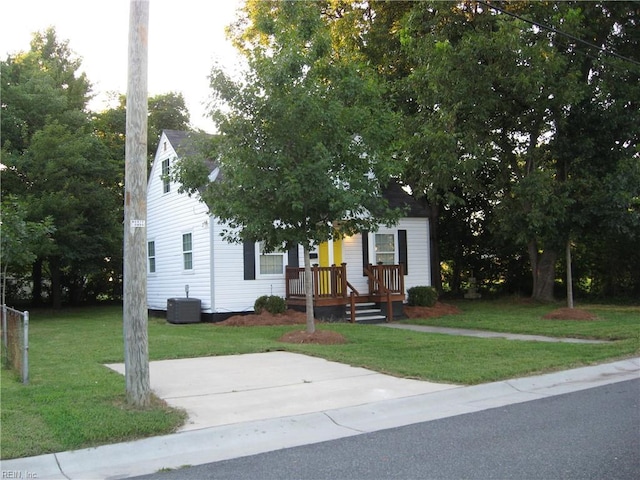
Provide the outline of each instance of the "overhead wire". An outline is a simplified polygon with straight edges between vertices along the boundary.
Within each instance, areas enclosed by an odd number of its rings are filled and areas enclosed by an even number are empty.
[[[488,1],[480,0],[475,0],[480,4],[486,6],[486,7],[504,14],[518,19],[522,21],[536,26],[542,29],[555,33],[592,48],[594,48],[603,53],[631,63],[640,67],[640,62],[607,49],[587,41],[551,26],[542,23],[534,20],[532,20],[494,5]]]

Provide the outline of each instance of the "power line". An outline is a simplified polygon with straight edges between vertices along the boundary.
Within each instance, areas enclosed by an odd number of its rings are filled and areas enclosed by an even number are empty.
[[[611,55],[620,59],[634,64],[640,67],[640,62],[612,51],[610,51],[605,48],[579,38],[566,32],[557,29],[551,26],[532,20],[526,18],[512,12],[507,11],[488,2],[481,0],[477,0],[478,3],[499,12],[518,19],[522,21],[536,26],[542,29],[547,30],[570,39],[577,42],[585,45],[591,48],[594,48],[605,54]]]

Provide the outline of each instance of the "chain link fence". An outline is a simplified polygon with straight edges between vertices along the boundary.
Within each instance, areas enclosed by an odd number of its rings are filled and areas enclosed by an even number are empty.
[[[2,366],[13,370],[21,377],[23,384],[28,384],[29,380],[28,351],[29,349],[28,343],[29,311],[22,312],[3,305],[2,306],[1,312],[2,318]]]

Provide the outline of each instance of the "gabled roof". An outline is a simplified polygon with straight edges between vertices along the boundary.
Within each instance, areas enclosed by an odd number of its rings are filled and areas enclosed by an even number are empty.
[[[391,208],[409,208],[406,213],[407,217],[429,217],[430,213],[430,210],[427,204],[418,200],[406,191],[401,184],[394,180],[391,180],[383,193],[384,198],[386,198]]]
[[[406,191],[401,184],[394,180],[391,180],[383,193],[384,198],[386,198],[391,208],[403,208],[408,209],[406,213],[407,217],[429,217],[430,210],[427,204],[418,200]],[[173,147],[177,154],[181,157],[199,153],[198,146],[203,139],[212,137],[208,134],[191,132],[176,130],[163,130],[163,132]],[[210,172],[214,170],[218,163],[211,160],[205,160]]]
[[[209,134],[165,129],[163,132],[173,147],[177,154],[181,157],[198,153],[198,144],[204,139],[212,137]]]

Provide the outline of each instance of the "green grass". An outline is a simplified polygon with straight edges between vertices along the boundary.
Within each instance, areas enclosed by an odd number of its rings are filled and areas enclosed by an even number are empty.
[[[474,384],[608,361],[638,355],[640,307],[589,306],[600,318],[592,322],[565,322],[542,320],[542,315],[555,307],[502,302],[480,301],[459,304],[463,314],[428,320],[429,324],[559,336],[573,336],[619,340],[607,344],[597,345],[526,342],[427,334],[367,325],[336,324],[318,325],[322,329],[330,329],[342,333],[348,341],[342,345],[291,345],[276,341],[283,333],[303,327],[226,327],[208,324],[172,325],[161,319],[149,319],[149,347],[151,360],[283,350],[317,356],[398,376],[449,383]],[[138,410],[126,406],[123,377],[102,365],[123,361],[122,318],[121,308],[101,307],[58,312],[32,311],[30,317],[30,385],[22,386],[11,372],[3,369],[1,391],[1,456],[5,459],[93,446],[172,432],[184,423],[185,413],[169,408],[157,400],[150,409]]]
[[[516,300],[510,301],[486,301],[464,301],[450,302],[460,309],[463,313],[435,318],[403,321],[414,324],[495,331],[512,333],[609,340],[640,339],[640,306],[594,305],[576,305],[576,308],[583,309],[597,316],[595,321],[564,320],[566,321],[543,319],[545,314],[556,308],[564,307],[564,304],[549,305]]]

